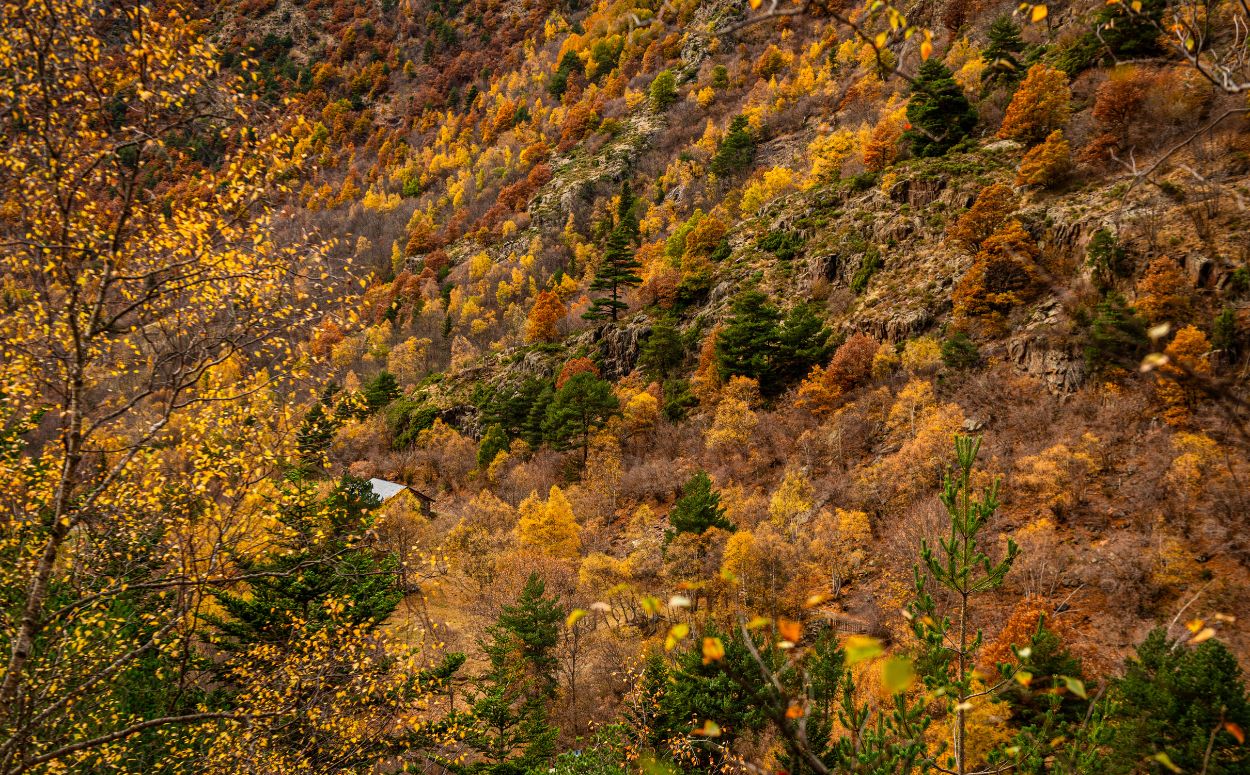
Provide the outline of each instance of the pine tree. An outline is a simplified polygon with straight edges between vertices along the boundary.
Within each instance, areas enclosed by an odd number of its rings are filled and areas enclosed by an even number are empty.
[[[989,42],[980,57],[987,63],[981,77],[983,87],[987,90],[999,86],[1013,86],[1021,80],[1023,74],[1019,57],[1025,47],[1020,35],[1020,29],[1014,22],[1011,16],[1005,14],[997,17],[990,27],[987,34]]]
[[[652,108],[658,112],[662,112],[672,105],[678,98],[675,73],[667,69],[660,72],[652,82],[649,88],[649,97]]]
[[[1119,293],[1112,291],[1096,306],[1094,318],[1091,322],[1084,349],[1085,359],[1088,368],[1093,372],[1100,372],[1111,366],[1130,369],[1138,363],[1149,347],[1148,325],[1124,299]]]
[[[1212,638],[1195,646],[1171,640],[1164,629],[1157,628],[1137,647],[1136,655],[1128,660],[1124,676],[1113,684],[1110,692],[1114,710],[1110,713],[1110,757],[1104,772],[1114,775],[1142,772],[1153,753],[1164,753],[1179,771],[1217,775],[1250,772],[1250,747],[1239,743],[1227,724],[1241,730],[1250,729],[1250,701],[1238,660],[1221,641]],[[1149,771],[1164,771],[1161,766]]]
[[[762,395],[775,396],[789,383],[803,377],[813,365],[828,357],[830,331],[809,305],[797,305],[785,318],[764,292],[751,289],[740,294],[732,306],[730,320],[716,338],[717,365],[722,381],[734,376],[743,376],[758,380]]]
[[[747,118],[739,114],[731,122],[725,136],[721,141],[710,163],[710,170],[719,178],[728,177],[747,168],[754,159],[756,148],[755,140],[750,130]]]
[[[363,387],[363,395],[370,414],[375,413],[390,404],[401,395],[397,380],[390,371],[382,370]]]
[[[998,479],[978,496],[973,491],[973,470],[981,438],[957,436],[955,440],[957,467],[945,480],[941,496],[949,520],[947,534],[935,549],[926,539],[921,545],[921,562],[915,574],[916,598],[907,610],[913,631],[923,650],[917,665],[927,688],[943,695],[948,711],[954,714],[950,753],[943,765],[959,775],[967,773],[966,735],[970,697],[976,695],[974,666],[983,641],[982,632],[972,630],[972,601],[979,596],[1001,587],[1019,552],[1015,542],[1008,538],[1005,556],[995,563],[980,549],[979,536],[998,507]],[[953,602],[953,612],[939,611],[938,603],[927,589],[930,580],[943,589]]]
[[[592,298],[591,306],[582,316],[589,320],[600,320],[608,318],[615,322],[621,311],[628,309],[628,304],[621,300],[626,289],[638,286],[643,281],[637,273],[641,267],[635,256],[635,247],[639,234],[639,224],[632,211],[636,200],[627,182],[622,185],[615,226],[609,234],[603,259],[590,286],[591,293],[608,294]]]
[[[775,376],[784,384],[790,384],[804,377],[813,365],[825,361],[832,352],[829,343],[831,332],[812,304],[802,303],[793,307],[783,322],[779,339],[779,352],[774,365]]]
[[[609,383],[588,372],[581,372],[569,378],[556,394],[547,410],[543,428],[546,436],[560,448],[568,448],[574,441],[581,450],[581,462],[584,469],[586,463],[592,433],[619,410],[619,402]]]
[[[471,704],[472,729],[465,742],[482,755],[484,761],[454,768],[464,772],[510,775],[543,765],[552,757],[557,730],[549,724],[547,703],[556,686],[555,674],[557,659],[554,652],[559,640],[559,627],[563,614],[556,598],[545,596],[545,585],[536,572],[530,574],[515,604],[503,607],[495,623],[487,632],[489,639],[478,642],[488,661],[488,670],[474,682],[479,689]]]
[[[339,423],[326,413],[324,403],[319,400],[306,414],[296,434],[296,449],[300,467],[306,470],[321,468],[326,464],[325,454],[331,444]]]
[[[509,446],[507,435],[499,424],[491,424],[488,428],[479,445],[477,456],[478,467],[485,470],[496,458],[502,452],[506,451]]]
[[[1168,7],[1166,0],[1143,0],[1140,4],[1132,7],[1109,4],[1099,9],[1094,18],[1101,42],[1112,55],[1121,60],[1148,57],[1162,53],[1161,39],[1166,34],[1161,24]]]
[[[215,643],[225,650],[239,650],[257,643],[281,643],[309,627],[367,625],[380,624],[397,606],[403,597],[398,585],[398,558],[361,545],[360,538],[373,521],[369,513],[381,503],[365,480],[346,475],[327,499],[318,499],[311,483],[297,479],[291,486],[279,520],[286,532],[278,538],[275,553],[259,561],[236,558],[247,574],[253,577],[246,594],[222,589],[213,592],[223,614],[204,616],[217,633]],[[332,614],[328,601],[341,601],[343,613]]]
[[[685,350],[680,334],[669,318],[661,318],[654,323],[648,337],[642,344],[638,362],[639,368],[649,377],[665,381],[677,373],[685,359]]]
[[[912,94],[905,113],[910,126],[903,136],[909,142],[913,154],[922,157],[941,156],[968,135],[978,122],[977,114],[954,79],[950,70],[936,57],[931,57],[920,66],[912,86]]]
[[[732,532],[736,528],[725,516],[725,510],[720,504],[720,494],[713,489],[712,481],[706,472],[700,470],[684,484],[682,497],[677,500],[669,514],[670,529],[665,540],[670,540],[677,533],[682,532],[700,535],[713,527]]]

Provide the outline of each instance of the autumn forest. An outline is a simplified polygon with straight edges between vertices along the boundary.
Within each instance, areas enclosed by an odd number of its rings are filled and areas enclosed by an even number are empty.
[[[0,774],[753,775],[1233,775],[1250,772],[1250,10],[1243,0],[225,0],[0,0]]]

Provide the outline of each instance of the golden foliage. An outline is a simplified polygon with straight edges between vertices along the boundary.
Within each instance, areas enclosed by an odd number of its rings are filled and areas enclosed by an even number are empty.
[[[1066,73],[1040,63],[1032,66],[1017,89],[1007,110],[997,136],[1001,139],[1017,140],[1029,145],[1039,142],[1055,131],[1063,129],[1067,124],[1071,111],[1071,94]]]
[[[779,531],[793,536],[802,525],[803,521],[810,515],[814,507],[814,489],[810,480],[801,469],[790,467],[786,472],[784,479],[772,496],[769,503],[769,517],[774,527]]]
[[[916,376],[922,376],[934,373],[941,367],[941,347],[936,338],[931,335],[908,340],[904,345],[900,360],[903,368],[910,374]]]
[[[576,559],[581,553],[580,527],[573,514],[571,506],[563,491],[553,484],[545,502],[534,492],[520,504],[517,528],[518,542],[522,548],[561,559]]]
[[[1018,199],[1010,187],[1001,183],[994,183],[982,189],[971,207],[961,215],[948,231],[946,237],[948,241],[971,253],[975,253],[980,247],[982,242],[997,230],[1003,223],[1018,207]]]
[[[1165,322],[1178,323],[1184,319],[1189,312],[1192,287],[1177,261],[1167,256],[1158,256],[1150,262],[1145,273],[1136,286],[1136,308],[1151,322],[1161,323]]]
[[[1071,149],[1061,130],[1057,129],[1048,136],[1045,141],[1029,150],[1025,155],[1017,171],[1016,184],[1040,186],[1044,188],[1052,185],[1062,179],[1071,168]]]
[[[1040,253],[1035,242],[1018,221],[1012,219],[984,241],[970,268],[958,282],[952,294],[955,318],[960,324],[997,331],[1005,324],[1007,315],[1019,305],[1035,298],[1040,290],[1040,279],[1037,269]]]
[[[1184,426],[1189,422],[1191,410],[1203,394],[1195,382],[1210,374],[1211,366],[1207,356],[1212,346],[1203,331],[1191,325],[1179,330],[1164,351],[1168,361],[1158,369],[1157,392],[1164,407],[1163,419],[1172,426]]]

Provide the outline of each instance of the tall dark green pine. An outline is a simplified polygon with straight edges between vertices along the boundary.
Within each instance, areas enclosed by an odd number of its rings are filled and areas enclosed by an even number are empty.
[[[805,377],[813,365],[823,362],[832,354],[829,342],[832,333],[812,304],[804,303],[794,306],[784,320],[780,330],[778,355],[774,367],[778,379],[785,385],[795,382]]]
[[[724,178],[746,169],[754,159],[756,148],[755,140],[750,130],[747,118],[740,114],[732,120],[727,131],[710,163],[710,169],[718,178]]]
[[[1240,744],[1224,723],[1230,722],[1241,730],[1250,730],[1250,700],[1238,660],[1223,643],[1212,638],[1193,647],[1170,639],[1162,628],[1157,628],[1138,646],[1136,656],[1128,660],[1124,676],[1113,684],[1110,692],[1113,710],[1108,719],[1111,735],[1109,760],[1104,772],[1116,775],[1144,772],[1166,772],[1163,766],[1147,759],[1155,753],[1164,753],[1181,772],[1227,775],[1250,772],[1250,745]]]
[[[767,382],[771,382],[771,369],[780,340],[781,313],[764,292],[751,288],[738,295],[731,308],[731,315],[726,325],[717,336],[716,343],[717,364],[722,380],[734,376],[744,376],[759,380],[762,392]]]
[[[335,433],[340,424],[326,412],[323,402],[319,401],[306,413],[296,434],[296,447],[299,465],[305,472],[323,468],[325,464],[325,454],[330,447]]]
[[[382,370],[363,387],[363,396],[370,413],[374,413],[385,407],[398,398],[401,394],[398,383],[394,375],[388,371]]]
[[[757,379],[763,396],[776,396],[789,384],[805,376],[810,367],[828,358],[830,332],[812,306],[799,304],[785,317],[764,292],[751,289],[740,294],[733,304],[729,321],[717,337],[716,344],[718,369],[723,380],[737,375]]]
[[[289,486],[293,488],[292,504],[278,516],[287,533],[278,539],[275,552],[259,562],[242,557],[236,559],[244,573],[252,577],[247,594],[223,589],[212,592],[223,613],[205,617],[216,632],[215,643],[225,650],[240,650],[257,643],[283,643],[309,628],[379,624],[396,608],[403,596],[398,584],[398,558],[359,544],[359,538],[373,521],[370,513],[380,502],[367,481],[346,475],[327,499],[319,499],[311,483],[298,480]],[[324,604],[331,598],[348,602],[343,612],[335,617]]]
[[[678,532],[701,534],[713,527],[732,532],[736,527],[725,517],[725,510],[720,504],[720,495],[713,488],[711,479],[705,471],[699,471],[684,484],[682,497],[677,500],[669,514],[670,530],[666,536],[669,541]]]
[[[543,427],[546,437],[559,448],[568,448],[575,443],[581,450],[581,461],[583,468],[587,461],[591,434],[619,410],[619,401],[608,383],[588,371],[571,376],[555,395],[547,409]]]
[[[591,293],[603,294],[592,298],[591,306],[582,316],[587,320],[618,319],[620,312],[629,309],[622,297],[627,289],[641,285],[642,279],[637,273],[641,267],[635,256],[635,246],[639,236],[639,224],[633,210],[636,200],[627,181],[622,187],[615,226],[609,234],[603,259],[590,286]]]
[[[360,540],[372,523],[371,511],[380,503],[366,480],[345,476],[328,497],[320,497],[311,483],[294,478],[289,506],[280,513],[279,522],[287,529],[267,558],[257,561],[234,557],[248,581],[248,590],[211,590],[222,612],[202,617],[211,630],[213,644],[225,654],[244,652],[261,644],[281,651],[298,650],[299,640],[314,632],[362,634],[374,631],[396,608],[404,595],[399,585],[397,556],[365,546]],[[302,752],[326,771],[342,771],[342,763],[317,761],[318,738],[326,732],[302,712],[306,703],[321,703],[324,694],[351,682],[344,665],[331,665],[321,677],[292,691],[276,743]],[[374,761],[433,744],[427,733],[445,723],[431,717],[429,727],[393,736],[384,735],[362,740],[356,750],[360,762]],[[464,654],[450,652],[437,664],[416,675],[412,684],[397,689],[385,701],[400,707],[415,702],[432,686],[448,681],[464,662]],[[214,666],[217,703],[230,708],[236,687],[226,662]]]
[[[685,359],[685,350],[680,334],[669,318],[660,318],[652,326],[650,334],[641,347],[638,362],[638,366],[648,377],[665,381],[677,373]]]
[[[1167,0],[1142,0],[1139,10],[1133,10],[1130,6],[1117,3],[1104,5],[1095,13],[1094,23],[1098,30],[1097,38],[1113,56],[1120,60],[1158,55],[1165,51],[1161,42],[1165,37],[1163,18],[1168,9]]]
[[[910,127],[904,134],[914,155],[922,157],[941,156],[966,137],[974,128],[978,120],[976,112],[953,77],[951,71],[936,57],[931,57],[920,66],[912,85],[912,93],[905,113]]]
[[[986,90],[999,86],[1014,86],[1022,79],[1022,67],[1019,58],[1024,49],[1024,44],[1020,36],[1020,29],[1013,21],[1011,16],[1005,14],[996,18],[988,30],[988,44],[981,57],[987,63],[981,78],[983,86]]]
[[[482,761],[455,768],[465,772],[498,775],[517,775],[543,765],[552,757],[557,729],[549,724],[547,704],[556,687],[557,658],[554,652],[559,640],[559,629],[563,614],[556,597],[546,597],[544,583],[536,573],[531,573],[515,605],[503,607],[495,624],[487,632],[489,639],[479,642],[489,662],[487,672],[475,681],[479,691],[473,699],[469,718],[472,728],[465,741],[482,756]]]

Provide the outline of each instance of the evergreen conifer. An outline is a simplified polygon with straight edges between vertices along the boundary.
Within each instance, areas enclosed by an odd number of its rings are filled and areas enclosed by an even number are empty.
[[[931,57],[920,66],[912,86],[912,94],[906,109],[906,117],[911,127],[904,132],[904,139],[909,142],[913,154],[922,157],[941,156],[966,137],[977,124],[977,115],[949,70],[937,57]]]

